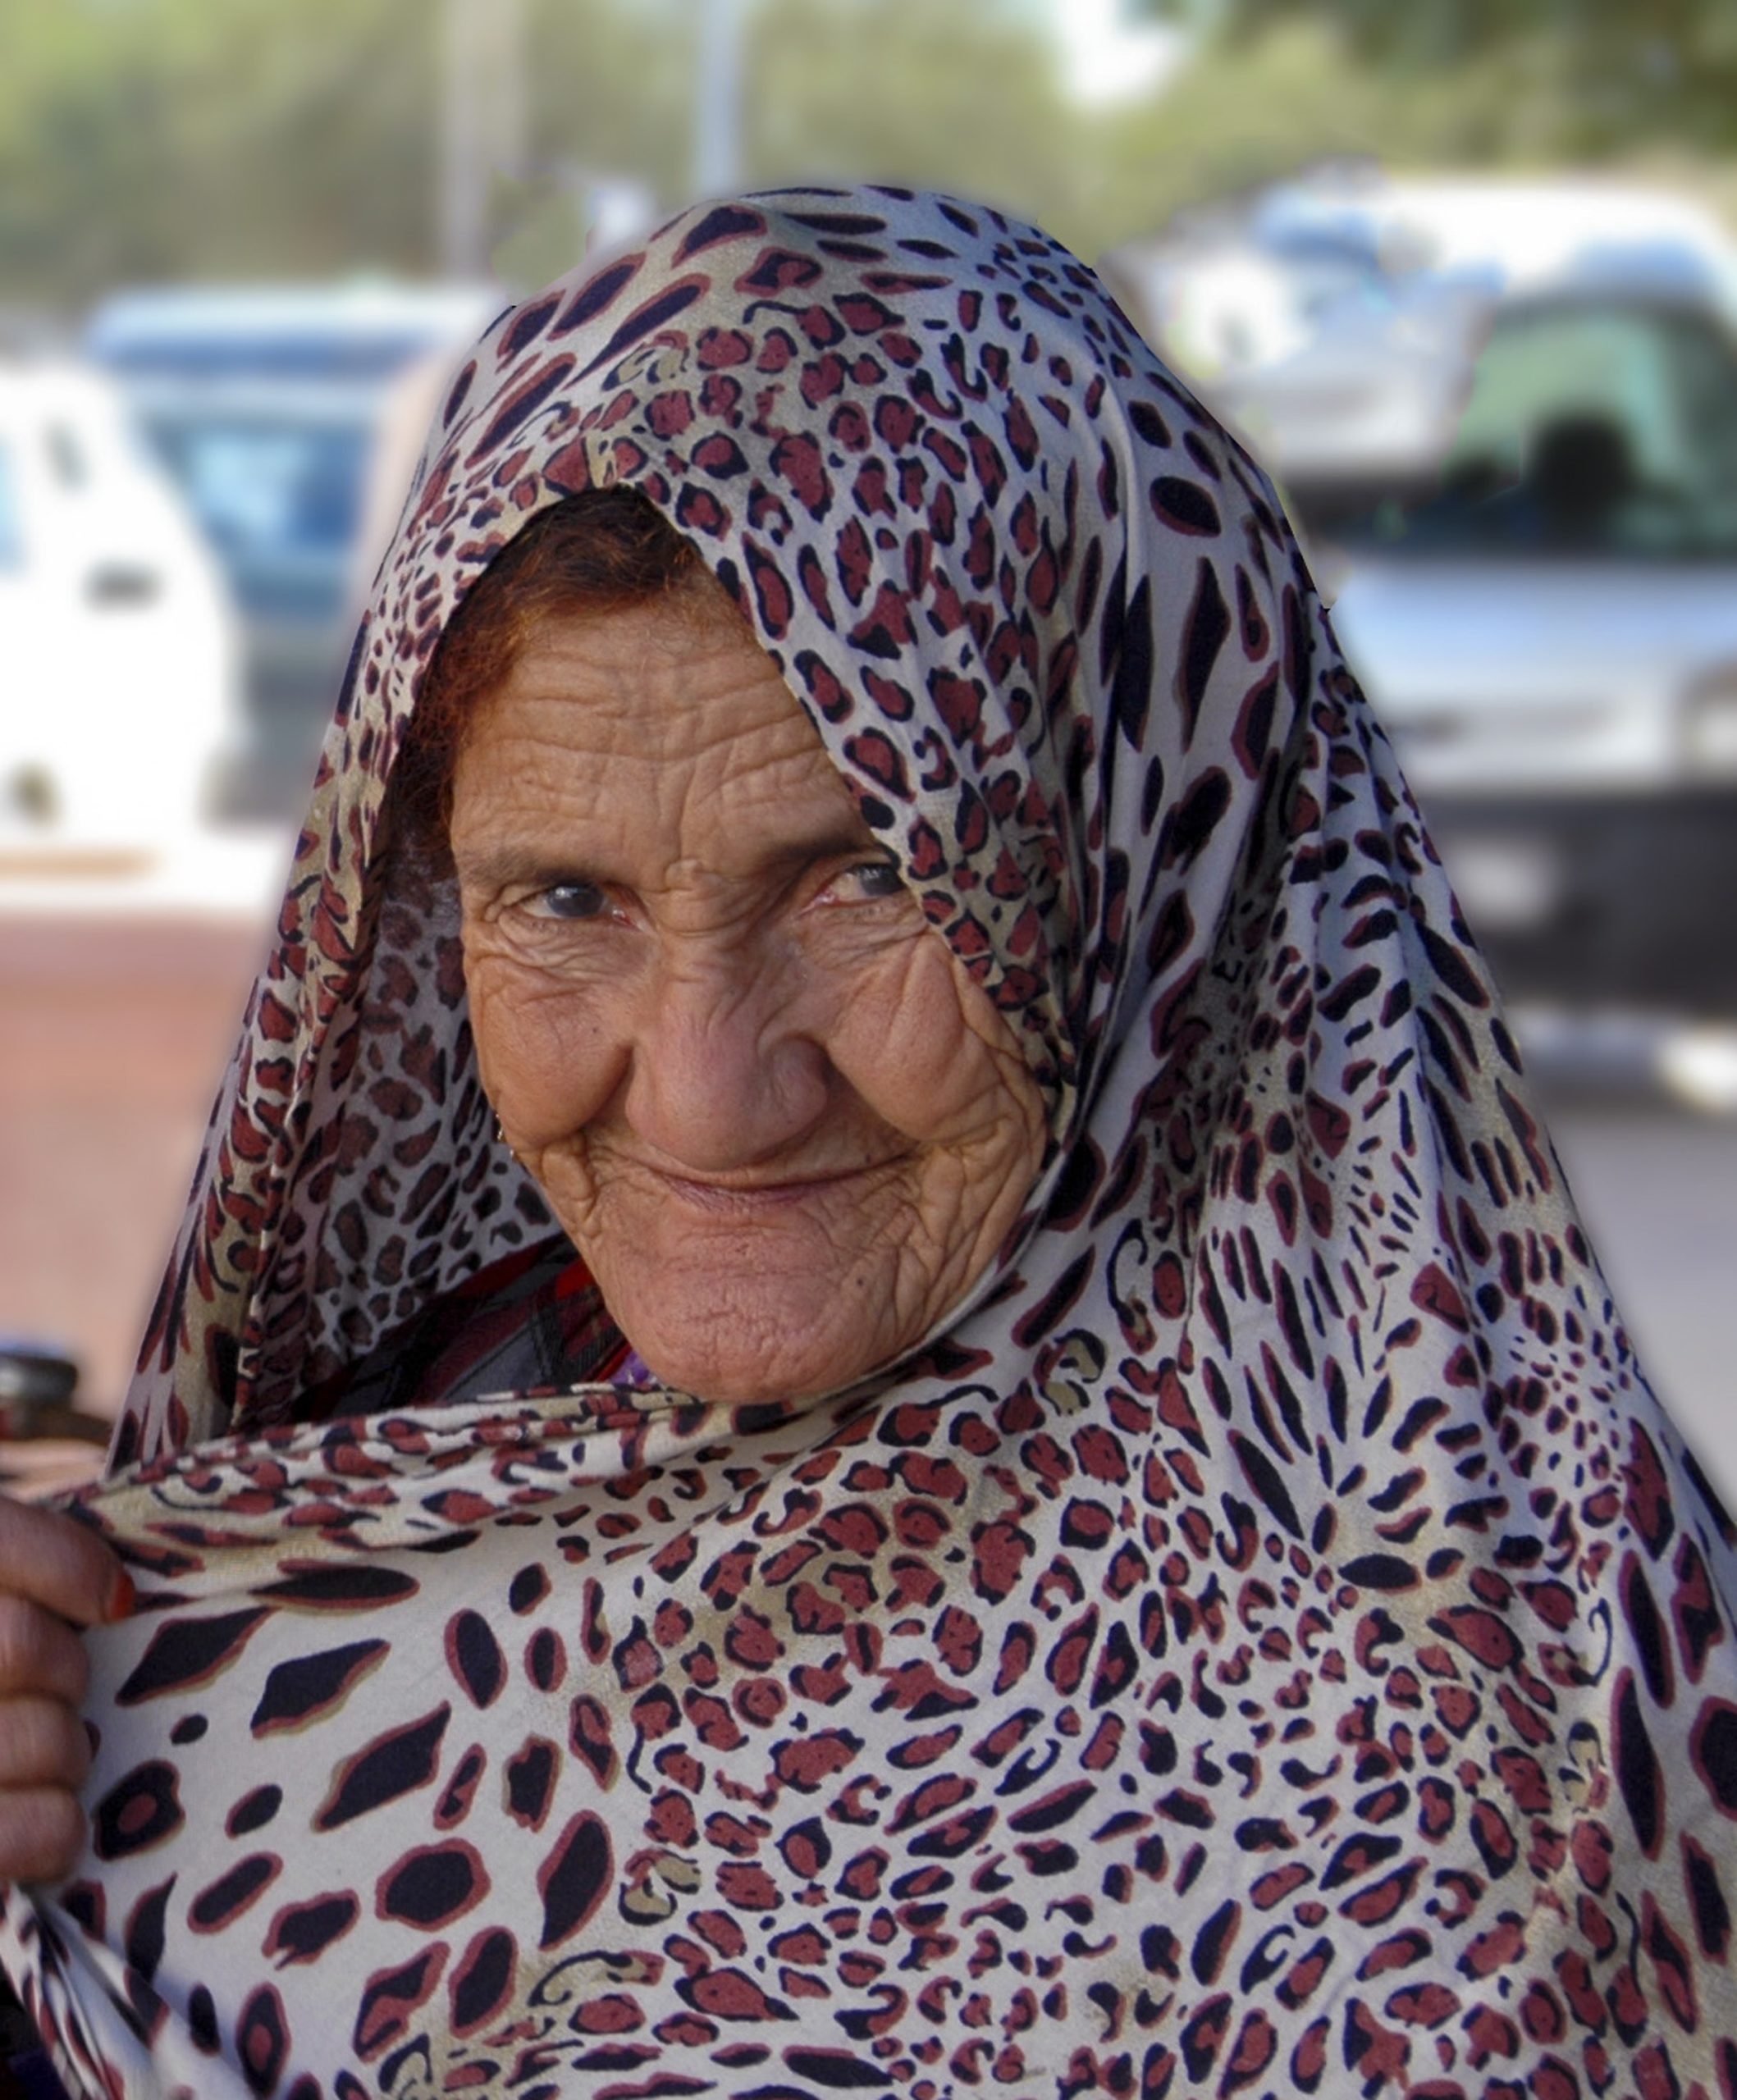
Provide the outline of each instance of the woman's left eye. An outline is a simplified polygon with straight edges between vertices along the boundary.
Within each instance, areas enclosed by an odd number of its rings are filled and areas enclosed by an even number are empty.
[[[904,888],[898,868],[892,861],[879,857],[861,862],[845,869],[827,885],[826,896],[842,892],[843,902],[874,901],[898,896]]]

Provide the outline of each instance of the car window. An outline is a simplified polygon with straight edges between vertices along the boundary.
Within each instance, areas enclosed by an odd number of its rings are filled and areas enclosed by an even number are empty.
[[[5,440],[0,440],[0,571],[22,568],[25,550],[22,524],[12,451]]]
[[[181,476],[202,520],[222,544],[235,547],[313,550],[346,545],[354,526],[364,445],[360,434],[341,430],[303,430],[239,422],[185,426],[168,434]]]
[[[341,605],[347,575],[346,563],[359,517],[370,434],[360,427],[305,425],[259,418],[158,419],[153,434],[175,479],[184,488],[202,527],[224,562],[243,604],[254,609],[274,609],[287,589],[295,594],[299,609],[331,612]]]
[[[1473,387],[1438,486],[1419,500],[1388,499],[1338,536],[1355,544],[1376,542],[1396,552],[1671,559],[1737,558],[1737,350],[1708,317],[1693,311],[1610,305],[1520,309],[1499,318],[1477,368]]]

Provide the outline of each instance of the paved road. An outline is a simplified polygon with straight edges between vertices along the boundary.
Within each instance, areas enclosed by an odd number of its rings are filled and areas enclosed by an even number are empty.
[[[1597,1098],[1579,1089],[1573,1096],[1545,1099],[1549,1123],[1575,1193],[1650,1378],[1730,1504],[1737,1509],[1737,1115],[1713,1118],[1657,1101]]]
[[[65,1337],[85,1363],[89,1403],[112,1407],[118,1397],[181,1206],[219,1068],[229,1047],[262,938],[253,924],[169,918],[121,923],[0,915],[0,1326]],[[1551,1124],[1615,1289],[1656,1383],[1713,1472],[1737,1500],[1737,1120],[1703,1117],[1633,1090],[1598,1096],[1583,1089],[1546,1100]]]
[[[85,1404],[111,1408],[119,1398],[185,1197],[220,1069],[231,1046],[263,936],[254,926],[197,920],[92,922],[71,918],[0,918],[0,1331],[25,1331],[69,1343],[84,1367]]]

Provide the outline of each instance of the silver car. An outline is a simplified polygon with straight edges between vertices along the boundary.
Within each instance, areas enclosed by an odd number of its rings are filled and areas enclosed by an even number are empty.
[[[1716,282],[1655,279],[1560,284],[1499,305],[1453,447],[1435,486],[1347,505],[1328,491],[1305,491],[1304,507],[1337,582],[1335,626],[1401,751],[1471,920],[1511,992],[1563,1001],[1737,1014],[1737,946],[1729,902],[1737,882],[1737,333]]]

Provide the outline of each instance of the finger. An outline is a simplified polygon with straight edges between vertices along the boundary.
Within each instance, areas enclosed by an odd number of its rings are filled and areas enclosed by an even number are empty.
[[[116,1555],[87,1526],[57,1511],[38,1508],[0,1495],[0,1590],[27,1597],[75,1624],[93,1625],[125,1616],[132,1603],[132,1582]]]
[[[62,1787],[33,1787],[0,1791],[0,1879],[18,1881],[60,1879],[71,1870],[83,1848],[85,1825],[84,1813],[71,1793]]]
[[[92,1760],[89,1735],[75,1710],[62,1702],[35,1694],[0,1701],[0,1790],[38,1786],[57,1787],[76,1792],[89,1774]]]
[[[75,1708],[81,1704],[89,1684],[89,1663],[81,1639],[65,1621],[23,1596],[0,1592],[0,1694],[40,1693]]]

